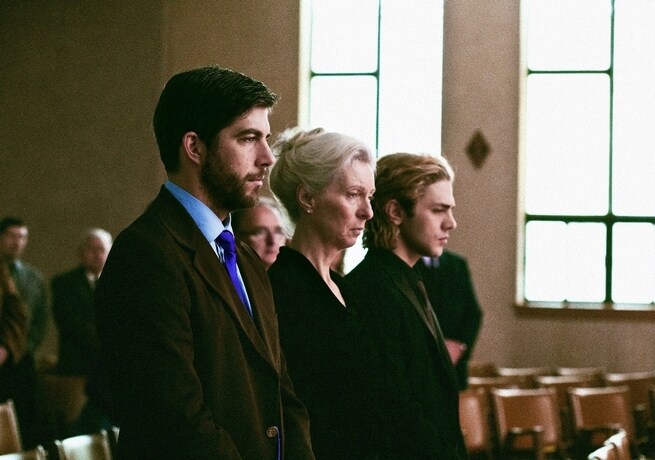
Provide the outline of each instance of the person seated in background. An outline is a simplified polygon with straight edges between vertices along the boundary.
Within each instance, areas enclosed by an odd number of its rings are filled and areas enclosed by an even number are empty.
[[[455,368],[459,389],[463,390],[467,387],[468,371],[468,363],[482,324],[483,313],[476,296],[468,264],[464,257],[454,252],[445,250],[441,256],[433,258],[424,257],[417,263],[416,268],[420,273],[425,284],[429,299],[434,309],[443,333],[448,351]]]
[[[258,204],[251,208],[244,208],[236,210],[231,213],[232,225],[235,236],[247,244],[257,253],[268,269],[276,259],[281,246],[286,243],[288,235],[282,210],[274,198],[262,196]]]
[[[85,232],[78,248],[79,265],[71,270],[54,277],[51,282],[52,304],[53,314],[59,337],[59,350],[56,370],[57,374],[86,376],[91,357],[91,353],[95,342],[95,329],[93,305],[93,295],[96,282],[101,273],[113,242],[112,235],[103,229],[93,228]]]

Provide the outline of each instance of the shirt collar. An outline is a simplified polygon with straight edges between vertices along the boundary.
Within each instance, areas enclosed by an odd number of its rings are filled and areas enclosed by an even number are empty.
[[[207,241],[212,243],[223,230],[227,229],[232,232],[231,223],[231,218],[228,214],[226,225],[203,203],[184,189],[169,180],[164,185],[171,194],[179,201],[189,214],[196,224]]]

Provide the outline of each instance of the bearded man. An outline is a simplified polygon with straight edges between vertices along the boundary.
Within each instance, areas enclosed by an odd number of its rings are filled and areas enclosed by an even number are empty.
[[[312,459],[306,408],[296,397],[281,353],[271,290],[264,264],[248,246],[232,237],[230,211],[256,205],[269,168],[275,161],[268,144],[270,129],[268,117],[277,97],[263,83],[231,70],[213,66],[183,72],[172,77],[163,90],[152,122],[168,180],[144,214],[117,237],[98,283],[95,300],[99,345],[95,385],[96,396],[120,427],[117,451],[118,459]]]

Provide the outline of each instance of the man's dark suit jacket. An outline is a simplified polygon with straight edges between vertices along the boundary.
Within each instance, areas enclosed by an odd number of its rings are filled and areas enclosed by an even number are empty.
[[[93,304],[93,289],[89,283],[84,267],[80,266],[72,270],[54,277],[51,283],[52,303],[53,316],[59,333],[59,349],[57,369],[59,373],[69,375],[87,375],[95,338],[95,330]]]
[[[359,297],[358,307],[380,347],[382,355],[387,367],[385,371],[389,390],[395,392],[387,399],[405,401],[399,407],[404,408],[386,417],[390,430],[386,437],[389,444],[387,448],[388,458],[399,459],[430,459],[455,460],[468,458],[459,423],[459,397],[452,365],[442,337],[430,331],[416,287],[419,278],[416,272],[391,251],[380,249],[369,249],[363,261],[345,277]]]
[[[467,387],[468,365],[482,322],[483,313],[476,297],[471,276],[466,259],[455,253],[445,250],[438,260],[438,266],[427,267],[421,259],[417,264],[424,280],[428,296],[438,318],[445,337],[459,341],[467,345],[467,349],[455,367],[459,388],[463,389]]]
[[[280,348],[277,325],[270,285],[264,266],[255,253],[242,243],[237,243],[237,258],[254,312],[254,322],[241,302],[223,265],[186,210],[163,186],[160,194],[141,217],[120,234],[114,243],[96,290],[96,317],[99,341],[99,364],[92,388],[99,393],[111,418],[120,424],[118,459],[277,459],[279,441],[283,446],[285,459],[312,459],[307,412],[295,395]]]

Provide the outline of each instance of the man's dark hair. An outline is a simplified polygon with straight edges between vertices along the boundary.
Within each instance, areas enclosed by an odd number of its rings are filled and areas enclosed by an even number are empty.
[[[27,225],[20,219],[16,217],[11,216],[7,216],[0,220],[0,234],[4,233],[8,228],[16,226],[19,227],[23,227]]]
[[[173,76],[164,87],[153,117],[153,126],[160,152],[160,156],[167,172],[175,172],[179,167],[178,151],[184,134],[193,131],[210,149],[219,131],[233,123],[236,119],[256,107],[271,108],[275,103],[278,97],[261,82],[238,72],[216,66],[209,66],[183,72]]]

